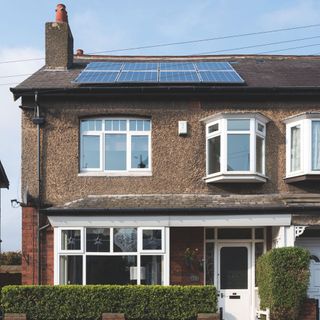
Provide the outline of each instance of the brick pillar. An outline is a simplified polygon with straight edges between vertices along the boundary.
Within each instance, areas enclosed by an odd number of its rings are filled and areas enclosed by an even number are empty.
[[[103,313],[102,316],[102,320],[125,320],[125,317],[123,313]]]
[[[303,305],[302,308],[299,318],[299,320],[318,320],[318,300],[316,299],[306,299],[306,300]]]
[[[23,207],[22,210],[22,256],[22,285],[28,285],[37,284],[38,279],[37,268],[37,212],[36,208],[30,207]]]
[[[4,320],[27,320],[26,314],[12,313],[6,313],[4,316]]]

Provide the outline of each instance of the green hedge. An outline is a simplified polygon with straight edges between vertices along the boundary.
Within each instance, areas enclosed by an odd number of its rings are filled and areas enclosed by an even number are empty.
[[[216,312],[217,308],[216,288],[212,286],[119,286],[115,285],[79,286],[71,285],[69,286],[7,286],[2,289],[2,296],[1,303],[5,312],[22,313],[26,313],[29,320],[74,320],[82,319],[88,320],[101,319],[102,312],[114,312],[125,313],[126,319],[135,320],[180,320],[195,319],[198,313],[207,312]]]
[[[259,289],[259,294],[261,301],[260,305],[262,309],[267,307],[270,308],[272,319],[282,319],[291,320],[298,319],[299,312],[306,295],[309,282],[309,252],[305,249],[294,247],[280,248],[271,250],[259,258],[257,262],[257,282]]]

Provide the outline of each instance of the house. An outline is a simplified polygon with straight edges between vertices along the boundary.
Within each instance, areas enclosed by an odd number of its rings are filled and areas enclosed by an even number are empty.
[[[1,189],[4,188],[9,189],[9,181],[7,177],[6,173],[2,164],[0,160],[0,254],[1,252],[1,247],[2,243],[1,234]]]
[[[319,267],[320,151],[320,58],[316,56],[272,56],[268,55],[206,56],[109,56],[87,55],[80,50],[73,54],[73,39],[64,5],[58,5],[56,21],[46,24],[46,65],[12,90],[15,99],[22,98],[22,191],[26,196],[22,210],[23,232],[23,249],[22,280],[24,284],[215,284],[219,291],[219,306],[223,308],[225,319],[254,319],[258,303],[255,281],[255,260],[269,248],[298,245],[311,249],[313,270],[309,296],[319,298],[319,281],[316,272]]]

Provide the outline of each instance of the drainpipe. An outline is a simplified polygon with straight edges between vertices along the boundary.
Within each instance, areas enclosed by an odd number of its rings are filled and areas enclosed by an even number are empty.
[[[37,216],[37,240],[36,244],[37,250],[37,260],[38,284],[41,284],[41,267],[40,256],[41,258],[40,251],[40,220],[41,198],[41,146],[40,127],[44,122],[44,118],[40,118],[40,108],[38,102],[38,93],[36,90],[34,100],[35,98],[36,112],[36,116],[37,117],[33,118],[33,123],[37,125],[37,169],[38,187]]]

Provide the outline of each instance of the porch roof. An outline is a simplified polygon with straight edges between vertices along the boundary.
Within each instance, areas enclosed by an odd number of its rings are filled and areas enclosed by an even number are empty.
[[[186,194],[147,194],[139,195],[128,194],[124,195],[92,195],[66,203],[62,205],[41,210],[41,212],[50,215],[64,215],[68,214],[77,215],[81,215],[114,214],[118,215],[139,214],[145,215],[152,214],[180,214],[184,215],[207,214],[252,214],[263,213],[267,214],[272,213],[296,213],[301,211],[306,212],[320,212],[320,198],[319,194],[289,194],[233,195]]]

